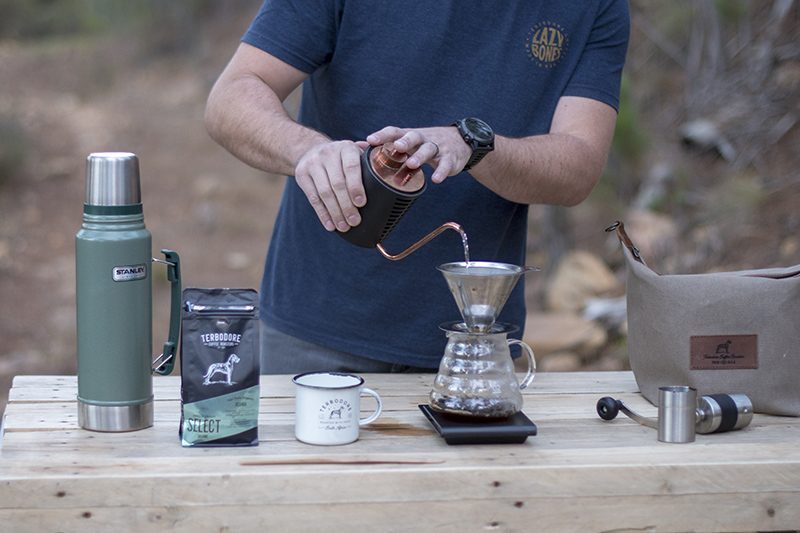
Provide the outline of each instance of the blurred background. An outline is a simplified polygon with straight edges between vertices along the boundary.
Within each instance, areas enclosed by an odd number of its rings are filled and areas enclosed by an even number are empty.
[[[75,328],[74,237],[81,223],[85,156],[94,151],[132,151],[140,157],[145,220],[153,236],[154,255],[165,246],[181,253],[184,286],[259,287],[261,270],[284,180],[249,168],[209,140],[202,121],[206,96],[259,6],[261,0],[0,0],[0,410],[14,374],[75,374]],[[617,240],[602,230],[620,218],[650,266],[662,273],[691,273],[800,264],[800,8],[797,1],[685,0],[666,2],[631,0],[632,30],[613,151],[603,178],[586,203],[570,209],[537,206],[531,209],[528,264],[542,266],[542,274],[528,276],[526,339],[536,348],[541,370],[627,369],[624,298],[625,269]],[[164,271],[155,266],[154,350],[166,339],[169,288]],[[297,94],[285,104],[295,112]]]

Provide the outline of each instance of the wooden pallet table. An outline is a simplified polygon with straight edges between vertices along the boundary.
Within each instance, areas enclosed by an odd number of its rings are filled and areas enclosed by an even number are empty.
[[[647,416],[656,416],[656,409],[641,397],[630,372],[541,373],[525,395],[525,413],[537,424],[539,432],[523,444],[450,446],[441,439],[416,406],[427,401],[432,375],[365,374],[366,385],[382,394],[385,414],[370,426],[363,428],[359,442],[329,448],[298,443],[293,435],[294,390],[289,376],[262,376],[258,448],[182,448],[178,438],[180,377],[155,377],[155,426],[144,431],[111,434],[78,429],[75,376],[19,376],[14,380],[4,418],[0,464],[0,531],[487,531],[759,531],[800,529],[800,419],[757,415],[745,430],[715,435],[699,435],[692,444],[657,443],[656,432],[622,416],[608,423],[597,418],[594,405],[600,396],[613,395]],[[363,401],[365,411],[372,408],[372,401]]]

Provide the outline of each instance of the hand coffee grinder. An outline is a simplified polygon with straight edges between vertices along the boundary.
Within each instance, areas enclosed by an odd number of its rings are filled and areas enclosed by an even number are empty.
[[[132,153],[92,153],[87,159],[85,200],[82,226],[76,236],[76,286],[79,426],[89,430],[115,432],[143,429],[153,424],[152,372],[168,374],[173,370],[179,326],[180,306],[180,267],[177,252],[163,249],[166,261],[151,258],[151,233],[145,227],[142,209],[138,158]],[[169,336],[162,354],[154,363],[152,359],[152,262],[166,263],[171,284],[171,310]]]

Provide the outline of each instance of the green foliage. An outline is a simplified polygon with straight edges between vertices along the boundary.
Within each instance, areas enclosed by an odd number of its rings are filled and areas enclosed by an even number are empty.
[[[647,18],[659,32],[675,43],[681,43],[687,39],[692,24],[693,14],[695,7],[693,2],[682,1],[684,2],[649,2],[642,12],[647,14]]]
[[[630,201],[638,187],[638,177],[642,171],[641,167],[649,148],[647,131],[631,93],[631,82],[627,75],[623,74],[620,95],[620,103],[611,150],[603,177],[592,192],[591,201],[601,205],[610,206],[614,211],[622,210]]]
[[[747,2],[743,0],[715,0],[715,7],[724,23],[734,25],[739,23],[747,16],[748,10]]]
[[[669,215],[683,212],[689,204],[689,197],[688,193],[691,185],[691,180],[683,167],[677,166],[674,170],[674,181],[668,188],[665,195],[655,199],[648,208],[653,211],[663,213]]]
[[[24,165],[26,157],[28,145],[23,127],[14,116],[6,115],[0,115],[0,185],[8,181],[21,171]]]
[[[750,222],[757,215],[759,206],[763,205],[767,194],[759,177],[747,174],[740,174],[727,177],[713,188],[704,192],[703,213],[699,216],[704,220],[720,222],[727,227],[733,227]]]
[[[199,26],[214,14],[215,9],[221,8],[221,3],[210,0],[185,0],[175,1],[153,0],[90,0],[93,5],[93,11],[99,15],[106,26],[114,31],[131,32],[136,33],[138,40],[144,43],[150,53],[181,52],[191,48],[200,32]]]
[[[56,35],[70,35],[90,31],[98,22],[92,13],[90,2],[86,0],[0,0],[0,39],[33,39]]]
[[[620,93],[620,107],[617,119],[614,136],[612,143],[612,148],[623,161],[634,165],[638,164],[648,149],[648,139],[645,129],[642,125],[639,113],[631,95],[630,78],[623,74]]]
[[[0,39],[29,40],[106,32],[113,33],[135,32],[146,38],[141,39],[157,51],[170,51],[192,41],[197,32],[197,23],[208,18],[221,3],[209,0],[0,0]]]

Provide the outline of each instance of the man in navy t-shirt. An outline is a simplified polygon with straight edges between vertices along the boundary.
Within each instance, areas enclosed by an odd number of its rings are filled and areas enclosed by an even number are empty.
[[[358,159],[365,148],[393,141],[396,149],[409,155],[408,167],[423,169],[430,184],[382,243],[389,252],[401,251],[444,222],[458,222],[468,233],[471,259],[524,265],[529,204],[575,205],[587,197],[605,166],[616,118],[620,79],[629,37],[629,15],[626,0],[505,1],[457,0],[418,2],[331,0],[266,0],[209,96],[205,122],[212,137],[244,162],[267,172],[289,175],[270,244],[261,291],[263,329],[262,372],[289,373],[316,370],[383,372],[437,368],[447,340],[438,324],[458,319],[460,314],[436,265],[464,260],[461,238],[447,231],[402,261],[390,262],[373,249],[357,247],[335,234],[360,224],[359,209],[366,201]],[[524,287],[518,284],[498,320],[522,326],[525,320]],[[288,116],[281,103],[302,82],[304,92],[297,122]]]

